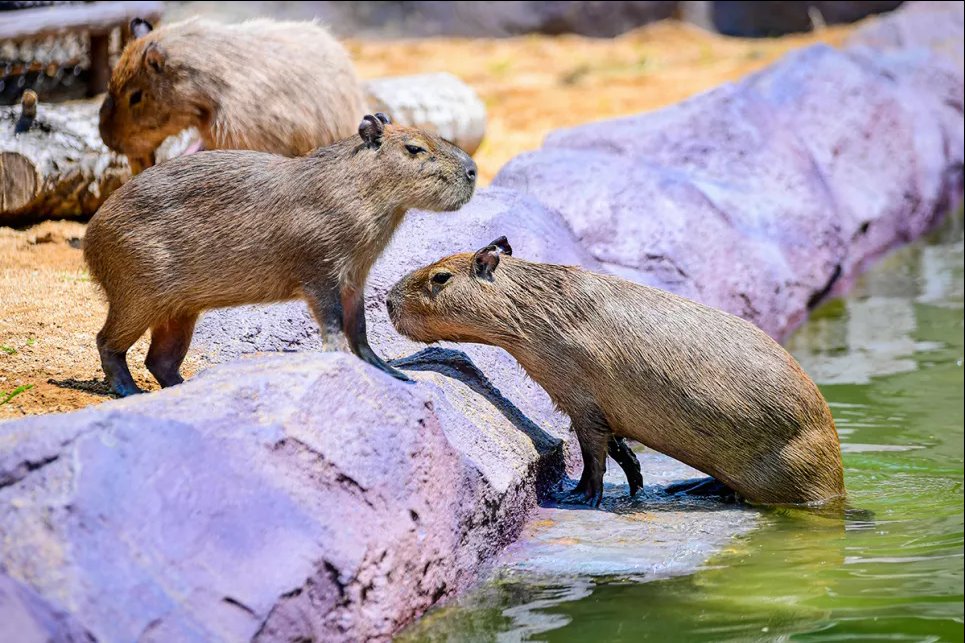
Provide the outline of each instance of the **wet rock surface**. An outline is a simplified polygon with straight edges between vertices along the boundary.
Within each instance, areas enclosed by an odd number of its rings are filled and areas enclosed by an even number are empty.
[[[737,535],[747,532],[757,524],[759,514],[749,507],[709,498],[665,494],[666,485],[675,481],[705,477],[702,473],[659,453],[648,451],[638,454],[644,478],[644,487],[633,499],[628,496],[625,481],[618,467],[610,466],[604,480],[604,495],[600,510],[579,509],[545,502],[534,514],[517,541],[498,557],[496,568],[503,572],[517,572],[548,578],[607,576],[631,577],[649,581],[692,572]]]
[[[386,639],[429,607],[472,583],[479,571],[522,532],[541,491],[553,490],[564,470],[578,470],[566,421],[508,355],[491,347],[449,345],[426,349],[394,334],[384,312],[383,295],[399,275],[452,252],[471,250],[506,234],[520,258],[579,265],[657,285],[746,316],[780,338],[805,317],[809,305],[839,288],[872,257],[920,234],[944,214],[962,182],[962,77],[954,62],[919,50],[882,50],[867,42],[843,52],[820,47],[805,50],[758,74],[663,111],[557,132],[541,150],[517,158],[460,213],[411,213],[369,278],[367,315],[374,348],[408,370],[418,383],[399,383],[346,354],[319,354],[316,327],[301,303],[213,312],[198,327],[195,348],[213,366],[182,386],[65,415],[37,417],[0,425],[0,560],[11,581],[1,591],[0,620],[23,614],[70,614],[80,629],[101,640]],[[640,501],[626,501],[622,476],[612,479],[603,513],[543,507],[506,558],[558,571],[554,558],[592,574],[636,568],[641,574],[684,573],[756,519],[750,510],[692,502],[661,496],[661,483],[693,474],[665,457],[644,456],[648,488]],[[613,536],[563,550],[557,534],[601,531]],[[663,538],[663,547],[640,545]]]

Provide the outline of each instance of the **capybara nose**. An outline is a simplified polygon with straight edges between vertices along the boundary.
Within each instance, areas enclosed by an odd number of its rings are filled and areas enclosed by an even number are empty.
[[[386,305],[388,313],[390,317],[393,317],[395,306],[392,298],[391,297],[386,300]]]
[[[111,133],[110,122],[112,118],[114,109],[114,102],[112,97],[108,95],[102,104],[99,113],[99,131],[102,139],[108,148],[115,149],[111,137]]]
[[[472,158],[467,156],[463,163],[466,178],[471,182],[475,182],[477,174],[477,167],[475,163]]]

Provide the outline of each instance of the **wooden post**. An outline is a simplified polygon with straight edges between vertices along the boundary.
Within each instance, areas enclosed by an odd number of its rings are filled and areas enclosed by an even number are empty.
[[[105,92],[108,87],[111,71],[109,61],[109,49],[110,31],[104,32],[90,32],[90,65],[87,92],[89,98]]]

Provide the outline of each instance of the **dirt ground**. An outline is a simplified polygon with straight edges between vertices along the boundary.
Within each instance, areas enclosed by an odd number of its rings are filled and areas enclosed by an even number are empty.
[[[488,183],[504,163],[519,153],[537,148],[551,129],[659,108],[761,68],[790,50],[820,41],[839,46],[851,28],[831,28],[816,34],[761,40],[725,39],[676,22],[657,23],[614,39],[601,40],[572,36],[529,36],[499,40],[442,39],[399,42],[349,42],[349,48],[363,77],[450,71],[478,90],[488,109],[487,135],[476,155],[482,186]],[[85,227],[81,222],[48,222],[23,230],[0,227],[0,419],[75,409],[110,399],[93,342],[107,308],[86,272],[80,249]],[[143,366],[147,338],[142,338],[128,356],[136,380],[146,390],[158,387]],[[190,374],[193,364],[189,354],[184,373]]]

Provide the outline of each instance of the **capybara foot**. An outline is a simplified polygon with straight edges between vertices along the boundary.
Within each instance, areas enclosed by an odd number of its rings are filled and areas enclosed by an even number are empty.
[[[736,497],[734,491],[719,481],[712,477],[692,479],[668,485],[664,491],[669,495],[674,495],[681,494],[693,496],[708,497],[718,497],[728,499],[733,499]]]
[[[603,487],[602,480],[598,483],[588,481],[582,489],[578,486],[572,490],[562,495],[559,500],[560,504],[581,505],[597,508],[601,504],[603,492]]]
[[[126,384],[120,383],[111,383],[111,388],[117,396],[122,398],[137,394],[145,392],[135,384],[131,383]]]
[[[142,392],[135,383],[126,362],[126,351],[115,351],[99,346],[99,350],[103,369],[110,387],[118,396],[125,397]],[[99,338],[98,343],[102,343]]]
[[[414,381],[404,373],[390,366],[386,365],[382,370],[398,380],[409,383],[414,383]]]
[[[612,436],[608,443],[608,454],[621,468],[624,472],[629,485],[629,495],[633,497],[637,491],[641,489],[643,485],[643,480],[639,460],[623,437]]]
[[[367,363],[372,365],[395,378],[404,382],[414,382],[407,375],[389,365],[385,362],[367,346],[362,346],[359,351],[359,357]]]

